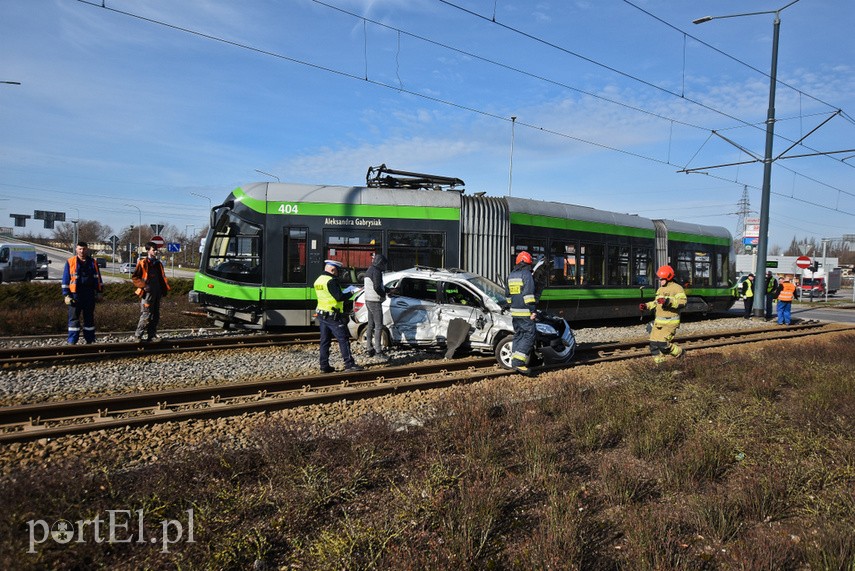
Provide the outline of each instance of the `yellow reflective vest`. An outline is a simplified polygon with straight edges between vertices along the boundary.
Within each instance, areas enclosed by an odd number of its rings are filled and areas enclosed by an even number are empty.
[[[330,292],[328,288],[330,282],[334,277],[324,272],[314,283],[314,287],[317,298],[317,311],[321,311],[329,313],[343,313],[344,307],[344,302],[336,300]]]

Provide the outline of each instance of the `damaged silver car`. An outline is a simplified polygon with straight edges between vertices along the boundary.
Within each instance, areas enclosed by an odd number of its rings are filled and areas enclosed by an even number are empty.
[[[510,367],[510,350],[513,333],[512,319],[506,308],[505,291],[503,287],[477,274],[455,270],[416,267],[406,270],[384,273],[384,283],[388,297],[383,303],[383,329],[381,337],[384,348],[394,345],[410,346],[445,347],[453,351],[459,345],[463,351],[494,354],[503,366]],[[348,325],[351,336],[363,342],[367,323],[367,312],[361,292],[354,297],[354,309]],[[572,358],[575,346],[570,329],[568,325],[564,334],[554,332],[561,349],[542,359],[549,364],[569,363]]]

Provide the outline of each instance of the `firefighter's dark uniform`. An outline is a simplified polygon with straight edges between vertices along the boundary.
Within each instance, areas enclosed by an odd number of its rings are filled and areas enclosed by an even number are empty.
[[[81,328],[80,318],[83,317],[82,330],[86,344],[95,342],[94,312],[96,301],[96,296],[103,291],[103,284],[99,269],[96,262],[91,256],[87,256],[84,260],[80,260],[76,255],[67,260],[64,269],[62,281],[62,295],[70,298],[68,305],[68,343],[76,344],[79,339]]]
[[[356,363],[351,352],[349,342],[349,333],[345,324],[344,301],[349,298],[349,294],[344,294],[336,277],[325,270],[314,283],[314,287],[317,298],[317,318],[320,328],[320,371],[326,373],[335,371],[329,362],[332,337],[337,338],[346,370],[362,370]]]
[[[515,266],[513,271],[508,275],[506,290],[507,301],[510,305],[514,331],[512,362],[512,368],[529,375],[530,370],[527,366],[530,354],[536,339],[536,324],[531,315],[536,311],[536,289],[530,264],[520,263]]]
[[[658,364],[666,360],[668,356],[681,357],[684,350],[672,341],[680,324],[680,310],[687,305],[687,297],[683,287],[673,281],[667,281],[665,285],[660,287],[656,293],[656,299],[643,305],[648,310],[654,310],[654,319],[649,340],[650,351],[654,360]]]

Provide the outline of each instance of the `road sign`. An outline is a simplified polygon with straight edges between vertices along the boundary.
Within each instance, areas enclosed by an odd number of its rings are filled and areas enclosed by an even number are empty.
[[[156,235],[158,234],[163,230],[164,226],[163,224],[150,224],[150,226],[154,234]]]
[[[167,251],[171,253],[177,253],[181,251],[180,244],[181,243],[177,243],[171,242],[167,244]]]
[[[156,245],[158,249],[163,248],[165,244],[165,240],[160,236],[156,235],[152,237],[150,241]]]
[[[809,268],[812,262],[808,256],[801,256],[796,259],[796,264],[799,268],[804,269]]]
[[[109,238],[109,239],[114,248],[115,248],[118,243],[120,240],[120,238],[118,236],[114,235]]]

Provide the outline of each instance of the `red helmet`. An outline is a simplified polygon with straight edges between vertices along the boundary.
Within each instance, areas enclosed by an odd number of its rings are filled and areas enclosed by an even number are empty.
[[[532,256],[526,251],[521,251],[516,257],[516,264],[524,263],[528,264],[532,264]]]
[[[675,275],[673,268],[669,265],[663,265],[657,270],[656,275],[660,278],[669,281],[673,280]]]

